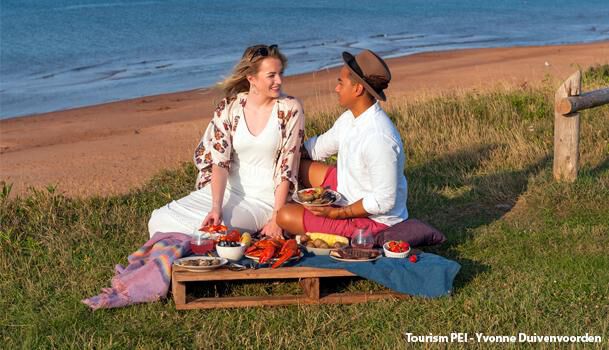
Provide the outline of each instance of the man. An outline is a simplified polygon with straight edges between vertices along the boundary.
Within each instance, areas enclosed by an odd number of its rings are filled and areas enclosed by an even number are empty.
[[[304,146],[312,160],[302,160],[300,167],[300,180],[305,187],[323,186],[338,191],[349,205],[341,207],[306,207],[293,203],[286,205],[279,211],[277,221],[282,228],[292,234],[302,234],[306,232],[324,232],[350,237],[357,228],[365,227],[374,234],[407,219],[407,183],[404,173],[405,157],[401,138],[395,127],[378,102],[386,100],[384,92],[391,78],[390,72],[384,61],[370,50],[365,50],[356,56],[343,52],[344,65],[341,70],[335,90],[338,96],[339,104],[348,110],[337,119],[332,128],[322,135],[308,139]],[[313,161],[325,159],[338,153],[336,167]]]

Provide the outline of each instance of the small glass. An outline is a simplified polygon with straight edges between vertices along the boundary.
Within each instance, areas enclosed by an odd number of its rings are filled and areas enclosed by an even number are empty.
[[[368,249],[373,248],[374,244],[374,237],[367,227],[357,227],[351,238],[351,246],[355,248],[361,248]]]
[[[191,237],[190,244],[192,253],[196,255],[203,255],[213,250],[215,246],[215,242],[213,240],[205,238],[208,236],[204,236],[199,232],[193,232],[193,236]]]

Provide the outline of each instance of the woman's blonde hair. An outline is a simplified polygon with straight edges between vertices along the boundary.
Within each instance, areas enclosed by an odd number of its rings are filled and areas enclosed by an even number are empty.
[[[222,88],[226,97],[229,98],[235,96],[239,93],[249,91],[250,87],[250,83],[247,79],[247,75],[255,75],[259,70],[260,65],[264,58],[271,57],[279,59],[282,64],[282,69],[287,68],[287,58],[281,53],[276,45],[254,45],[245,50],[242,57],[233,70],[231,75],[219,84]]]

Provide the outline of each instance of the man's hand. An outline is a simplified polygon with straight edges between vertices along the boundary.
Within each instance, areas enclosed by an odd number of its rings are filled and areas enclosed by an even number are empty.
[[[336,208],[329,206],[320,206],[316,207],[306,206],[305,208],[310,211],[310,212],[316,216],[324,217],[332,219],[337,219],[338,217],[338,210],[336,210],[340,208]]]
[[[344,207],[339,207],[323,206],[317,207],[305,206],[305,208],[315,215],[332,219],[345,219],[361,217],[368,217],[370,214],[365,211],[362,200],[356,202]]]

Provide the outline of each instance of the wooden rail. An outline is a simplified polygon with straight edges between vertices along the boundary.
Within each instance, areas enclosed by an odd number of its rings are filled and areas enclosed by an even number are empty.
[[[553,172],[554,178],[558,181],[574,182],[577,179],[579,155],[579,140],[580,120],[578,111],[602,105],[609,103],[609,88],[606,88],[582,94],[581,91],[581,72],[577,71],[568,78],[558,89],[555,95],[554,118],[554,155]]]
[[[561,99],[558,106],[558,111],[563,115],[574,113],[582,110],[591,108],[599,106],[605,104],[609,103],[609,88],[605,88],[603,89],[597,90],[579,95],[580,96],[571,96]]]

